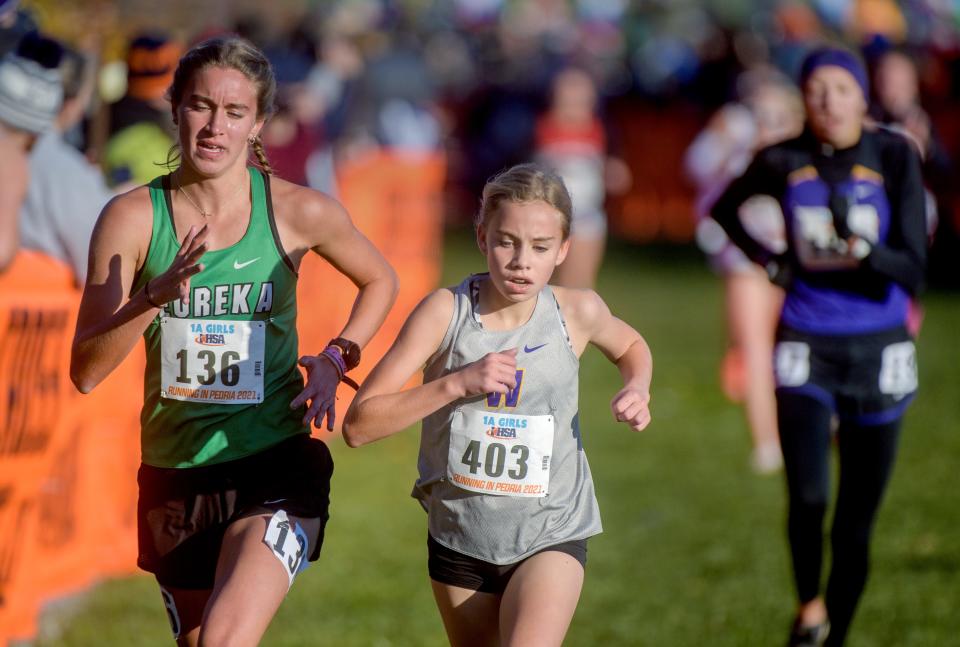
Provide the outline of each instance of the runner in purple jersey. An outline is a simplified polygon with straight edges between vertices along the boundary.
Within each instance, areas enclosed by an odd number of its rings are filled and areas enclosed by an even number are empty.
[[[801,80],[808,125],[799,137],[762,150],[741,177],[734,181],[716,203],[711,214],[750,259],[766,268],[772,280],[787,288],[774,357],[779,423],[790,500],[788,530],[799,602],[789,645],[842,645],[867,578],[869,541],[874,519],[893,465],[902,416],[917,387],[915,348],[906,326],[909,301],[923,283],[926,249],[923,189],[918,156],[905,138],[883,130],[865,128],[867,77],[862,64],[850,51],[827,47],[810,53],[802,68]],[[779,200],[786,220],[787,250],[777,256],[748,235],[736,215],[741,203],[759,193]],[[835,423],[841,470],[838,496],[831,534],[833,561],[824,598],[820,591],[824,515],[829,494],[829,448]]]

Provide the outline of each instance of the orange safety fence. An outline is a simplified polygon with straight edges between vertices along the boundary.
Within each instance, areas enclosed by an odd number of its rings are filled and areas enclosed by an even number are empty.
[[[0,275],[0,645],[35,636],[41,605],[59,597],[80,591],[101,578],[136,572],[136,473],[139,463],[139,420],[145,359],[142,344],[90,395],[80,395],[69,381],[69,355],[80,294],[67,267],[39,253],[19,252],[12,267]],[[442,233],[441,195],[447,169],[443,157],[405,158],[379,154],[352,163],[339,173],[340,196],[358,227],[385,255],[400,275],[401,293],[383,328],[364,351],[364,360],[355,377],[361,380],[388,348],[410,310],[438,282]],[[356,288],[315,254],[304,260],[298,285],[300,353],[316,353],[338,332],[348,317]],[[341,386],[337,418],[342,418],[353,392]]]
[[[142,351],[133,353],[91,396],[81,396],[69,381],[69,353],[80,294],[67,267],[38,253],[20,252],[11,268],[0,276],[0,642],[34,635],[38,609],[43,602],[81,589],[100,577],[133,571],[136,557],[135,505],[139,439],[137,426],[144,360]]]

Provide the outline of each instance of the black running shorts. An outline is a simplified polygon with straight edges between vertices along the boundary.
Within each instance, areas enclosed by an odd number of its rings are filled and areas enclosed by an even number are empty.
[[[525,560],[505,565],[498,565],[465,555],[440,544],[428,534],[427,542],[428,550],[428,571],[432,580],[440,583],[491,594],[502,594],[514,572]],[[562,552],[573,557],[585,568],[587,557],[587,539],[566,542],[546,547],[534,554],[550,551]]]
[[[912,339],[904,327],[875,333],[843,336],[809,334],[781,326],[777,333],[774,361],[777,393],[795,393],[810,396],[835,411],[841,419],[863,424],[886,424],[902,416],[917,388],[916,350]]]
[[[318,558],[328,517],[330,482],[334,464],[326,444],[302,432],[254,455],[220,464],[191,468],[161,468],[141,464],[138,475],[139,494],[138,509],[138,567],[155,574],[160,585],[185,589],[209,589],[213,587],[216,566],[224,533],[231,523],[241,518],[284,510],[289,516],[321,519],[320,529],[309,558],[312,562]]]

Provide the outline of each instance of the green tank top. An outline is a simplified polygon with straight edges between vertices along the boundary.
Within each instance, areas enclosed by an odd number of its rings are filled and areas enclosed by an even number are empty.
[[[248,228],[241,240],[230,247],[205,253],[200,261],[205,269],[191,278],[189,305],[178,300],[168,303],[144,332],[147,357],[141,423],[142,462],[153,466],[184,468],[225,462],[251,455],[305,430],[301,423],[306,407],[291,411],[289,404],[303,388],[303,379],[297,366],[298,348],[296,325],[296,272],[280,243],[274,219],[268,177],[250,167],[252,209]],[[153,229],[146,261],[132,288],[133,294],[168,268],[179,248],[172,215],[170,175],[155,178],[148,186],[153,208]]]

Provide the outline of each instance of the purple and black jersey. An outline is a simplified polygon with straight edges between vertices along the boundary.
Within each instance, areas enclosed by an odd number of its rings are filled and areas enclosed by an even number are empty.
[[[923,281],[926,246],[923,187],[918,156],[904,138],[885,130],[864,131],[857,145],[839,151],[821,143],[808,131],[794,139],[761,150],[742,176],[734,180],[712,208],[712,215],[747,256],[763,266],[784,268],[789,278],[781,322],[792,329],[815,334],[840,335],[876,332],[905,325],[910,295],[916,293]],[[754,195],[771,195],[779,201],[785,218],[788,250],[778,257],[748,235],[738,216],[739,205]],[[846,241],[852,234],[870,243],[869,254],[857,263],[845,251]]]

